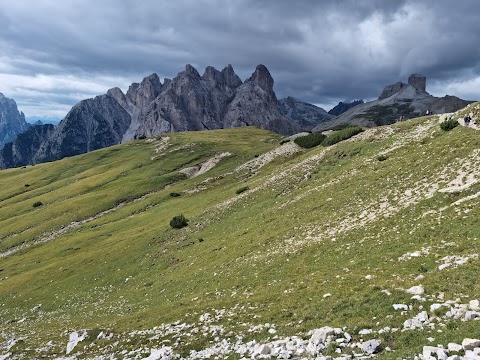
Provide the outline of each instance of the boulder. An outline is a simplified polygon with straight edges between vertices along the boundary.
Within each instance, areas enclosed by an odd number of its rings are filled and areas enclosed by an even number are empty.
[[[465,338],[462,342],[462,346],[464,350],[472,350],[477,347],[480,347],[480,341],[479,339],[475,339]]]
[[[383,347],[380,341],[375,339],[364,342],[362,345],[362,351],[368,355],[375,354],[383,350]]]

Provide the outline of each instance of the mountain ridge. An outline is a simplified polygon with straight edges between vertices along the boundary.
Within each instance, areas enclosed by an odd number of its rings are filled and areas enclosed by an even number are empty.
[[[254,126],[283,134],[291,135],[303,130],[298,124],[289,120],[281,111],[273,88],[274,80],[265,65],[258,65],[252,75],[243,82],[235,73],[232,66],[228,64],[221,72],[212,67],[207,67],[202,77],[193,66],[187,64],[184,70],[172,79],[165,79],[163,85],[156,73],[147,76],[139,83],[132,83],[125,95],[119,88],[109,89],[106,94],[81,101],[73,107],[52,133],[50,131],[36,132],[35,144],[38,144],[38,133],[46,136],[35,153],[31,148],[25,154],[32,154],[28,164],[41,163],[79,154],[128,141],[143,136],[152,136],[168,132],[209,130],[245,126]],[[10,151],[0,152],[0,165],[19,166],[25,164],[25,157],[17,164]],[[23,137],[11,146],[18,148],[22,147],[22,141],[28,143],[24,146],[29,146],[27,137]]]

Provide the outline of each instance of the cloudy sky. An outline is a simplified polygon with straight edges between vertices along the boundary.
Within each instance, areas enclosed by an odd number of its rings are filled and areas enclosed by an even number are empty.
[[[406,81],[409,74],[416,72],[427,76],[427,91],[436,96],[454,95],[467,99],[480,99],[480,0],[247,0],[25,0],[0,0],[0,92],[17,101],[19,108],[29,117],[47,117],[62,118],[76,102],[105,92],[116,85],[126,91],[130,83],[141,81],[143,77],[155,72],[161,77],[174,77],[189,62],[202,74],[206,66],[212,65],[219,69],[230,63],[243,80],[261,63],[267,66],[275,80],[275,90],[279,98],[290,95],[329,109],[339,101],[361,98],[368,100],[377,97],[385,85],[399,81]]]

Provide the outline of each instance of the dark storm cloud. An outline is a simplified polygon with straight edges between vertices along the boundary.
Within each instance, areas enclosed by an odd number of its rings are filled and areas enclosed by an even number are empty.
[[[313,103],[332,105],[340,100],[360,98],[369,99],[377,97],[385,85],[398,81],[405,81],[410,73],[417,72],[428,76],[428,90],[435,95],[452,94],[468,98],[480,99],[480,51],[477,46],[480,23],[476,19],[480,6],[477,0],[438,1],[354,0],[297,1],[263,0],[132,1],[128,0],[18,1],[0,0],[0,92],[17,100],[21,109],[28,115],[63,116],[74,103],[81,99],[105,92],[109,87],[119,86],[126,91],[129,84],[155,71],[162,77],[173,77],[189,62],[201,72],[209,65],[221,68],[230,62],[242,79],[248,77],[259,63],[265,64],[274,77],[278,97],[291,95]]]

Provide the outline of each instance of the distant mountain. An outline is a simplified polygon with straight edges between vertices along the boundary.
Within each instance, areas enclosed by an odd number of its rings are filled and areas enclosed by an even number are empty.
[[[6,97],[0,92],[0,149],[5,144],[14,140],[18,134],[28,129],[29,125],[25,120],[25,116],[23,112],[19,112],[15,101]]]
[[[320,124],[313,131],[321,131],[348,124],[352,124],[369,127],[391,124],[395,122],[403,115],[406,119],[420,116],[429,113],[441,113],[454,112],[473,102],[460,99],[456,97],[447,95],[447,96],[440,98],[430,95],[426,90],[426,77],[418,74],[412,74],[409,78],[407,84],[399,82],[385,87],[377,100],[358,105],[352,108],[331,120]]]
[[[288,97],[279,100],[279,105],[281,110],[284,115],[292,121],[296,123],[300,126],[305,130],[311,130],[320,123],[327,120],[328,120],[334,117],[328,113],[323,109],[312,104],[304,102],[300,100],[293,97]]]
[[[347,111],[351,108],[353,107],[364,103],[364,101],[360,99],[361,100],[355,100],[351,102],[341,102],[329,111],[328,114],[330,114],[334,116],[338,116]]]
[[[54,160],[84,153],[144,136],[152,136],[167,132],[195,131],[250,126],[254,126],[286,135],[290,135],[301,131],[302,127],[285,116],[281,110],[273,88],[274,81],[266,66],[258,65],[250,78],[242,82],[230,65],[219,71],[212,67],[207,67],[202,77],[192,65],[186,65],[185,70],[181,72],[173,79],[165,79],[163,85],[156,73],[147,77],[140,83],[133,83],[125,94],[118,88],[112,88],[106,94],[82,101],[75,105],[67,115],[53,131],[49,128],[31,133],[38,141],[34,142],[39,148],[33,149],[31,143],[21,157],[15,157],[15,153],[6,151],[0,154],[0,167],[11,167]],[[24,142],[20,140],[11,145],[11,149],[20,149]],[[46,137],[40,142],[42,136]],[[31,155],[29,160],[26,155]]]

